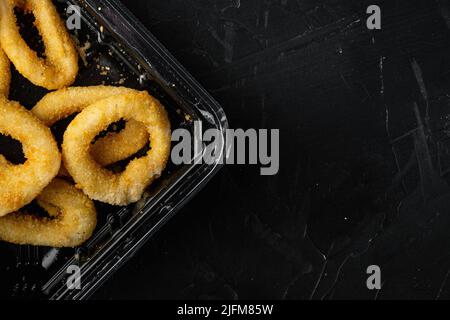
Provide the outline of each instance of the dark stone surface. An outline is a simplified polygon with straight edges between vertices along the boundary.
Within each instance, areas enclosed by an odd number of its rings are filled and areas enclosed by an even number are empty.
[[[379,1],[382,11],[382,30],[374,32],[366,29],[366,3],[362,1],[308,0],[169,0],[165,1],[123,0],[129,8],[209,91],[223,105],[233,128],[279,128],[281,132],[281,165],[279,174],[272,177],[261,177],[257,166],[228,166],[193,200],[94,295],[96,299],[233,298],[272,298],[277,299],[340,298],[450,298],[450,206],[449,170],[450,166],[450,10],[445,1]],[[383,288],[380,292],[366,289],[366,267],[372,264],[380,265],[382,272]]]

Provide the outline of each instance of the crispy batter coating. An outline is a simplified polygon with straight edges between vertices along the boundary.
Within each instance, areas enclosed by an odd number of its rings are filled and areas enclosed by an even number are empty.
[[[69,183],[59,179],[55,179],[51,184],[44,189],[37,199],[38,204],[48,212],[50,218],[33,216],[29,214],[16,212],[5,217],[0,218],[0,239],[14,244],[57,247],[75,247],[81,245],[91,237],[96,227],[97,221],[97,215],[95,207],[92,201],[79,190]]]
[[[74,82],[78,72],[78,57],[76,47],[56,9],[50,0],[0,0],[0,43],[7,56],[21,74],[35,85],[51,90],[59,89],[70,85]],[[42,38],[45,45],[45,59],[40,58],[37,53],[30,48],[20,34],[18,25],[14,10],[15,7],[34,14],[35,18],[35,24]]]
[[[104,167],[118,162],[128,158],[135,154],[148,144],[149,140],[149,136],[144,126],[140,123],[131,119],[126,124],[124,129],[117,133],[110,133],[95,142],[91,147],[90,153],[97,163]]]
[[[146,92],[133,92],[112,97],[101,100],[84,109],[71,123],[65,132],[63,146],[63,160],[65,166],[77,184],[90,198],[114,205],[126,205],[137,201],[141,198],[145,188],[160,176],[166,165],[170,154],[171,136],[170,124],[167,113],[159,101],[152,97]],[[111,124],[121,119],[140,121],[146,128],[150,138],[151,150],[144,157],[131,161],[123,173],[115,174],[101,167],[90,154],[90,144],[97,135]]]
[[[65,88],[48,94],[40,100],[32,110],[35,115],[48,126],[52,126],[56,122],[76,113],[80,112],[89,105],[102,99],[127,93],[138,92],[135,90],[123,87],[101,86],[92,86],[90,87],[75,87]],[[134,120],[129,120],[126,124],[125,128],[121,131],[117,133],[110,133],[93,144],[90,151],[95,160],[102,166],[106,166],[128,158],[136,153],[148,144],[149,139],[147,131],[144,125]],[[60,173],[65,176],[64,172]]]
[[[8,97],[11,78],[10,65],[8,58],[0,47],[0,95],[2,95],[6,97]]]
[[[49,128],[42,123],[37,118],[18,103],[9,101],[0,96],[0,133],[11,137],[21,142],[26,160],[24,164],[18,165],[14,165],[10,163],[0,154],[0,217],[15,211],[28,204],[50,183],[57,174],[60,168],[61,162],[61,156],[54,138]]]

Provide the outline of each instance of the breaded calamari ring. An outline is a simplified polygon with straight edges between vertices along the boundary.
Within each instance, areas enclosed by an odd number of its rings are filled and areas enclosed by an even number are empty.
[[[50,218],[39,217],[24,213],[15,212],[5,217],[0,218],[0,239],[14,244],[56,247],[75,247],[81,245],[91,237],[96,227],[97,221],[97,215],[95,207],[92,201],[78,189],[64,180],[54,179],[42,192],[37,198],[38,204],[49,213]]]
[[[11,78],[10,65],[9,60],[3,51],[0,46],[0,95],[2,95],[6,97],[8,97]]]
[[[68,86],[74,82],[78,72],[78,57],[76,47],[56,9],[50,0],[0,0],[0,43],[7,56],[21,74],[35,85],[43,87],[49,90],[53,90]],[[37,53],[30,48],[20,34],[18,23],[14,10],[16,7],[34,14],[36,27],[42,37],[45,47],[45,59],[40,58]]]
[[[126,205],[138,201],[147,187],[161,174],[165,167],[169,158],[171,142],[171,132],[169,119],[166,111],[159,101],[152,97],[146,92],[137,92],[107,98],[91,105],[82,111],[70,124],[65,133],[62,147],[64,164],[76,183],[90,198],[114,205]],[[103,168],[94,160],[89,151],[91,141],[111,124],[121,119],[129,120],[133,119],[144,124],[149,134],[151,149],[144,157],[131,161],[123,173],[115,174]]]
[[[92,143],[90,152],[96,162],[104,167],[126,159],[134,155],[148,144],[149,140],[149,135],[142,124],[134,120],[130,120],[125,125],[124,129],[117,133],[109,133],[104,137],[98,140],[93,145]]]
[[[26,160],[24,164],[14,165],[8,162],[4,157],[0,155],[0,217],[15,211],[28,204],[50,183],[57,174],[60,168],[61,162],[61,156],[56,142],[49,128],[39,121],[33,114],[28,111],[18,103],[9,101],[3,97],[0,97],[0,134],[9,136],[21,142]]]
[[[73,114],[78,113],[91,104],[105,98],[127,93],[138,92],[136,90],[123,87],[101,86],[92,86],[90,87],[71,87],[52,92],[43,97],[35,106],[31,111],[43,122],[50,127],[60,120],[64,119]],[[128,158],[136,153],[148,144],[148,134],[145,126],[135,120],[131,120],[126,123],[125,128],[117,133],[110,133],[96,141],[91,147],[91,153],[95,160],[102,166],[106,166]]]

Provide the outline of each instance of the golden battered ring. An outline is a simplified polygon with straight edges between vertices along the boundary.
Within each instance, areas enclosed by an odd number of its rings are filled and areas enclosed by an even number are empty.
[[[144,191],[156,178],[160,176],[166,165],[170,154],[171,138],[170,124],[167,113],[159,101],[152,97],[146,92],[133,92],[112,97],[101,100],[84,109],[70,124],[65,133],[62,147],[64,164],[78,186],[92,199],[115,205],[126,205],[140,200]],[[144,157],[131,161],[123,173],[115,174],[101,167],[89,153],[90,145],[97,135],[111,124],[121,119],[138,121],[144,125],[150,137],[151,150]]]
[[[0,0],[0,43],[7,56],[21,74],[35,85],[43,87],[49,90],[53,90],[68,86],[74,82],[78,72],[78,56],[74,43],[56,9],[50,0]],[[42,38],[45,45],[45,60],[39,57],[37,53],[30,48],[20,34],[19,28],[14,10],[17,7],[27,12],[32,12],[35,17],[35,24]]]
[[[8,97],[11,78],[10,65],[9,60],[3,51],[0,46],[0,95],[2,95],[6,97]]]
[[[90,87],[75,87],[65,88],[48,94],[39,101],[31,111],[43,122],[50,127],[58,121],[64,119],[73,114],[78,113],[94,102],[110,97],[128,93],[139,92],[135,90],[123,87],[101,86],[92,86]],[[131,119],[126,124],[125,128],[121,131],[117,133],[111,133],[93,143],[90,150],[95,160],[102,166],[106,166],[128,158],[138,152],[148,144],[148,134],[144,126],[140,123]],[[67,176],[66,172],[62,169],[61,176]]]
[[[13,165],[0,154],[0,217],[18,210],[32,201],[53,179],[57,174],[60,168],[61,162],[61,156],[56,142],[49,128],[39,121],[33,114],[28,111],[18,103],[9,101],[0,95],[0,133],[11,137],[21,142],[26,160],[24,164],[18,165]]]
[[[50,218],[43,218],[24,213],[15,212],[5,217],[0,218],[0,239],[14,244],[56,247],[75,247],[81,245],[91,237],[96,227],[97,221],[97,215],[95,207],[92,201],[79,190],[69,183],[59,179],[55,179],[42,192],[37,198],[38,204],[49,213]]]

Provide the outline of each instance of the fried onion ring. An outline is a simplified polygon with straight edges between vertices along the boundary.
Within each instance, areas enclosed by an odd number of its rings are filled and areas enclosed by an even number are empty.
[[[59,16],[57,11],[50,0],[0,0],[0,42],[3,49],[8,57],[22,75],[34,84],[50,90],[54,90],[70,85],[74,82],[78,72],[78,57],[76,48],[72,39],[67,31],[64,23]],[[39,57],[37,53],[30,48],[20,34],[19,28],[14,10],[17,7],[27,12],[33,13],[35,17],[35,24],[42,38],[45,45],[45,60]]]
[[[61,156],[56,142],[49,128],[39,121],[33,114],[28,111],[18,103],[9,101],[0,96],[0,134],[9,136],[21,142],[26,160],[24,164],[18,165],[14,165],[8,162],[4,157],[0,155],[0,217],[15,211],[28,204],[50,183],[57,174],[60,168],[61,162]]]
[[[9,93],[9,90],[11,78],[10,65],[9,60],[1,48],[0,49],[0,95],[7,97]]]
[[[146,92],[134,92],[100,100],[83,110],[70,124],[65,133],[62,147],[64,164],[76,183],[90,198],[114,205],[125,205],[136,202],[141,198],[144,191],[156,178],[160,176],[166,165],[170,154],[171,136],[170,124],[167,113],[159,101],[152,97]],[[115,174],[101,167],[89,153],[91,141],[111,124],[121,119],[128,120],[133,119],[144,124],[149,134],[151,147],[146,156],[130,162],[123,173]]]
[[[64,119],[73,114],[78,113],[91,104],[102,99],[122,94],[137,92],[139,91],[123,87],[101,86],[94,86],[90,87],[75,87],[65,88],[48,94],[40,100],[32,110],[37,117],[49,127],[53,125],[58,121]],[[98,163],[104,167],[122,160],[126,159],[135,154],[147,145],[149,140],[147,131],[144,125],[134,120],[129,120],[126,124],[125,128],[121,131],[117,133],[109,133],[104,137],[97,140],[91,147],[91,154]],[[63,176],[67,175],[62,171]]]
[[[14,244],[56,247],[75,247],[80,245],[89,239],[92,235],[96,227],[97,221],[97,216],[95,207],[92,201],[79,190],[72,185],[60,179],[56,179],[47,186],[37,198],[38,204],[49,213],[50,218],[33,216],[29,214],[16,212],[0,219],[0,239]]]

